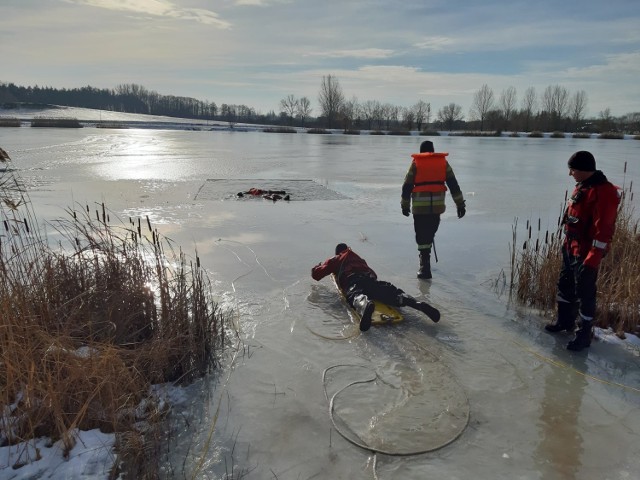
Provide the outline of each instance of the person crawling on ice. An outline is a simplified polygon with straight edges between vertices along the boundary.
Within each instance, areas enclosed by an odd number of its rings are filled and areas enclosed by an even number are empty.
[[[318,281],[330,274],[334,274],[339,287],[344,293],[348,303],[360,316],[360,331],[367,331],[371,325],[372,315],[375,309],[374,300],[396,307],[402,307],[407,306],[418,310],[424,313],[434,322],[438,322],[440,318],[440,312],[429,304],[417,300],[389,282],[378,280],[376,273],[369,267],[364,259],[359,256],[349,247],[344,243],[339,243],[335,249],[335,255],[313,267],[311,274],[313,279]]]

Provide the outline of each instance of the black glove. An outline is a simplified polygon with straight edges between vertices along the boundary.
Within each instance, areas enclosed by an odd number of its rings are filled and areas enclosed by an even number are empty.
[[[463,203],[457,206],[457,214],[458,218],[461,218],[465,216],[466,212],[466,210],[465,203]]]
[[[403,215],[408,217],[410,214],[410,209],[407,207],[402,207],[402,213]]]

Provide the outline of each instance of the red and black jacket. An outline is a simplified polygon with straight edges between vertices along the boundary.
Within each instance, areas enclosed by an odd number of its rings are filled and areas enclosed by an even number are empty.
[[[365,274],[375,279],[378,275],[367,265],[366,261],[359,256],[349,248],[348,248],[341,253],[326,260],[321,264],[316,265],[312,269],[312,278],[318,281],[330,274],[335,274],[339,286],[343,291],[347,291],[348,283],[347,278],[353,274]]]
[[[594,268],[598,267],[603,257],[610,248],[610,243],[613,237],[621,194],[619,188],[610,183],[602,172],[597,170],[592,176],[576,185],[567,206],[563,220],[565,236],[564,245],[571,255],[581,258],[584,265]]]

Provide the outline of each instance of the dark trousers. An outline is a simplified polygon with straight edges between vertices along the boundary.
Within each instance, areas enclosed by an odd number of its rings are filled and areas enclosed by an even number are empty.
[[[584,266],[581,258],[572,255],[563,247],[563,262],[557,286],[558,290],[558,302],[564,300],[573,306],[578,305],[581,317],[592,320],[595,316],[597,286],[596,288],[597,274],[597,269]]]
[[[392,306],[400,306],[399,295],[405,292],[388,282],[375,279],[367,275],[360,275],[354,274],[347,279],[348,285],[346,296],[348,303],[353,307],[354,298],[362,294],[367,296],[369,300],[377,300]]]
[[[430,250],[432,247],[435,235],[439,227],[440,221],[440,214],[421,214],[415,215],[414,213],[413,217],[416,242],[418,246],[418,250]]]

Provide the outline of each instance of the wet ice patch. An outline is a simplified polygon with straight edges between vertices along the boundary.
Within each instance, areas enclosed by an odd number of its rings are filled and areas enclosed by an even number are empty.
[[[195,200],[237,200],[241,201],[262,200],[265,194],[270,196],[269,192],[277,192],[281,199],[288,195],[290,201],[315,200],[335,200],[346,199],[347,197],[313,180],[305,179],[296,180],[266,179],[207,179],[195,196]],[[264,192],[264,194],[255,195],[247,194],[251,189],[256,189]],[[238,196],[240,192],[244,196]]]

